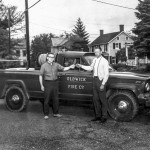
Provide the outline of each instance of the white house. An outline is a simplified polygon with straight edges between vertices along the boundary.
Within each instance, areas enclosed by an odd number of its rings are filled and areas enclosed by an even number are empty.
[[[100,36],[93,41],[89,46],[89,51],[92,52],[93,52],[95,48],[100,47],[101,47],[102,51],[109,56],[108,57],[109,62],[114,63],[115,63],[116,57],[116,52],[122,48],[125,48],[127,45],[127,43],[130,44],[128,43],[132,44],[133,42],[133,41],[129,35],[124,31],[124,25],[120,25],[120,30],[119,32],[115,32],[104,34],[104,31],[102,30],[100,30]]]

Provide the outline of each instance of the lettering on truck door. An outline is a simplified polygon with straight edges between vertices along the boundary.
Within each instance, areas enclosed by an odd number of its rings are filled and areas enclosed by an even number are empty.
[[[61,98],[64,99],[68,99],[87,100],[91,99],[92,95],[92,73],[85,71],[80,68],[81,69],[77,68],[64,72],[59,72],[59,93]],[[72,58],[73,59],[68,62],[65,61],[69,60],[65,58],[64,61],[64,66],[68,65],[68,66],[72,64],[72,63],[77,63],[81,63],[80,58]]]

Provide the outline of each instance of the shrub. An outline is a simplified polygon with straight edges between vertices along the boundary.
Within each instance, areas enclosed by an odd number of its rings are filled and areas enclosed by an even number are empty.
[[[142,64],[137,67],[135,66],[129,66],[125,64],[113,64],[112,66],[115,70],[120,71],[128,71],[140,73],[146,73],[150,72],[150,64]]]
[[[0,69],[12,68],[16,68],[21,66],[20,63],[21,62],[16,62],[8,61],[10,62],[6,61],[1,61],[0,64]]]

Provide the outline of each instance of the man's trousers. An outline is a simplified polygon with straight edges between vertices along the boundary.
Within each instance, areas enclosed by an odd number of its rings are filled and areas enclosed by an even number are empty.
[[[105,86],[103,91],[100,91],[100,87],[102,83],[102,81],[100,81],[98,77],[94,77],[93,82],[93,101],[95,113],[96,117],[100,117],[107,118],[107,114],[108,106],[106,96],[106,88]]]
[[[44,82],[44,98],[45,96],[43,111],[44,111],[44,115],[47,116],[49,115],[49,106],[52,101],[52,104],[53,114],[58,114],[59,105],[58,94],[58,81],[51,81],[47,80],[45,81]]]

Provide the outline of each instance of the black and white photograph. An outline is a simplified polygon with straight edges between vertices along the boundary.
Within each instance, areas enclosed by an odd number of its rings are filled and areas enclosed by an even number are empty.
[[[0,150],[150,150],[150,0],[0,0]]]

